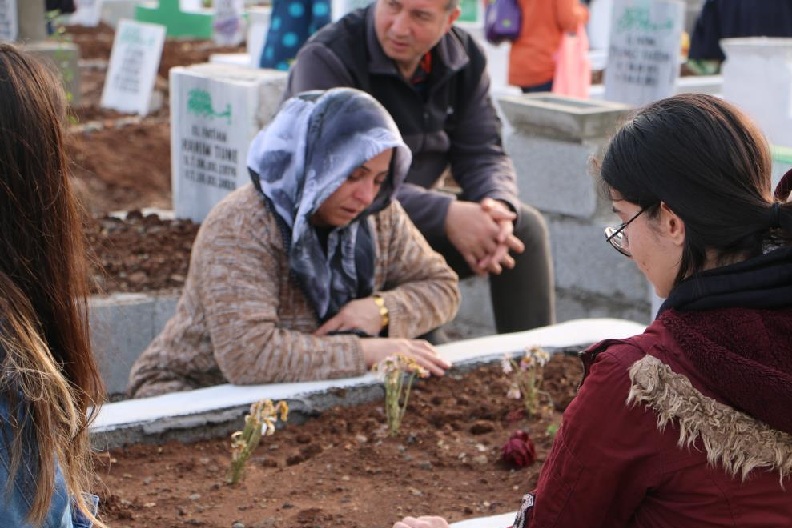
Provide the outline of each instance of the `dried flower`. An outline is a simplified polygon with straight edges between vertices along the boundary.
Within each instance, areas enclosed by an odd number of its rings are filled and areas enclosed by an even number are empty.
[[[284,400],[274,406],[271,400],[267,399],[252,403],[249,414],[245,416],[245,424],[243,430],[234,432],[231,436],[231,454],[232,461],[227,483],[234,484],[239,481],[244,471],[245,464],[254,450],[258,445],[262,436],[269,436],[275,433],[275,424],[278,419],[285,423],[288,418],[288,406]]]
[[[501,460],[507,464],[518,469],[530,466],[536,459],[536,453],[535,446],[526,431],[518,430],[513,433],[502,448],[501,456]]]
[[[542,408],[540,400],[542,397],[552,409],[552,400],[549,393],[541,390],[544,368],[550,357],[549,353],[536,345],[527,349],[519,362],[507,354],[502,360],[501,364],[504,374],[511,377],[511,384],[507,393],[507,398],[514,399],[522,399],[529,418],[538,414]]]
[[[429,377],[429,372],[412,358],[401,355],[394,355],[384,359],[373,368],[383,382],[385,390],[385,409],[389,432],[393,436],[398,434],[403,416],[406,410],[411,386],[416,375],[423,378]]]

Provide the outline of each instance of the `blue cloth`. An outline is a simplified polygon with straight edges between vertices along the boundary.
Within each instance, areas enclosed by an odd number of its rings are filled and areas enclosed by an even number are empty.
[[[286,101],[270,125],[254,138],[248,153],[248,164],[257,187],[271,205],[284,227],[289,266],[322,322],[331,317],[352,299],[359,298],[361,291],[371,293],[373,285],[374,242],[366,216],[388,206],[394,193],[406,176],[411,160],[411,152],[404,142],[392,118],[380,104],[367,93],[349,88],[337,88],[324,92],[309,92]],[[344,183],[352,171],[370,159],[391,148],[394,152],[388,177],[371,205],[349,224],[329,231],[326,252],[311,219],[323,202]]]
[[[273,0],[267,37],[260,56],[259,64],[261,68],[275,69],[287,71],[300,48],[317,30],[330,22],[331,7],[329,0]]]
[[[32,502],[35,490],[34,474],[36,461],[34,457],[35,444],[30,413],[21,408],[15,413],[18,421],[22,425],[25,437],[23,444],[23,459],[12,486],[8,488],[11,461],[10,448],[13,438],[13,431],[10,425],[10,409],[6,398],[1,398],[0,403],[0,491],[3,495],[0,501],[0,527],[34,528],[26,519]],[[75,508],[68,494],[66,484],[59,466],[55,476],[55,488],[47,515],[41,528],[91,528],[91,523]],[[98,499],[92,496],[87,501],[95,506]]]

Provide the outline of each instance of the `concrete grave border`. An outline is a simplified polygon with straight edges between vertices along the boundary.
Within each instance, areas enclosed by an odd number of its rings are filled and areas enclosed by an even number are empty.
[[[290,423],[299,423],[307,418],[333,406],[349,406],[382,398],[382,385],[372,373],[360,377],[312,382],[238,386],[228,384],[149,398],[123,401],[104,405],[91,428],[93,445],[100,450],[140,442],[161,442],[173,439],[188,441],[220,436],[238,428],[238,419],[248,411],[251,403],[262,399],[287,400],[291,408]],[[529,346],[538,345],[551,350],[562,350],[585,345],[608,338],[622,338],[641,333],[646,326],[634,322],[617,319],[587,319],[571,321],[530,331],[465,340],[438,347],[439,353],[458,368],[498,360],[506,353],[517,353]]]

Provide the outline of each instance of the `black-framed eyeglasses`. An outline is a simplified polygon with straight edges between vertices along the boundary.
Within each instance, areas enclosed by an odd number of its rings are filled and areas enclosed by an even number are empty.
[[[627,248],[628,244],[628,239],[624,231],[629,225],[631,223],[649,208],[643,208],[632,217],[617,227],[609,226],[604,229],[606,240],[613,248],[626,257],[631,258],[632,256]]]

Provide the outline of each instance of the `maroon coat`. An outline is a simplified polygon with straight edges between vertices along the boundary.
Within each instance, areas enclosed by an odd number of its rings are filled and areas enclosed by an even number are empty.
[[[588,351],[587,374],[576,398],[569,406],[539,480],[533,508],[525,511],[529,528],[570,527],[601,528],[679,528],[792,526],[792,436],[733,408],[734,401],[745,401],[745,409],[758,402],[772,411],[775,397],[792,416],[788,390],[776,395],[764,393],[763,384],[788,383],[792,329],[792,311],[788,311],[734,310],[712,315],[706,335],[697,335],[701,321],[697,319],[693,339],[679,331],[679,314],[670,310],[649,326],[643,335],[600,343]],[[707,375],[699,357],[685,352],[680,342],[719,353],[734,342],[744,349],[765,349],[778,376],[766,383],[762,364],[760,379],[743,378],[743,395],[721,390],[724,380],[747,370],[724,365],[723,374]]]

